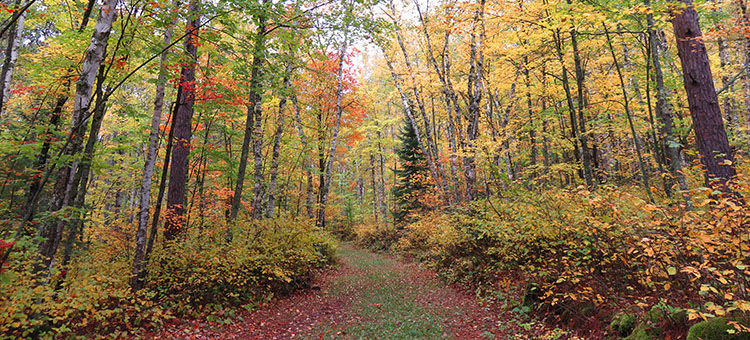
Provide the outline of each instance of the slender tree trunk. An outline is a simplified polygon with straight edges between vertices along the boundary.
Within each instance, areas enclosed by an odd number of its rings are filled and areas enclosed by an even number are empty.
[[[272,161],[270,171],[270,178],[265,216],[269,218],[273,216],[276,203],[278,170],[279,166],[279,152],[281,144],[281,139],[285,123],[284,112],[287,100],[287,96],[282,96],[279,102],[279,110],[277,124],[274,134],[274,142],[272,150]],[[284,84],[288,83],[291,72],[291,65],[287,65],[285,73]]]
[[[91,121],[91,125],[88,139],[77,171],[73,180],[73,191],[70,199],[73,203],[73,206],[83,212],[89,182],[90,171],[93,159],[96,144],[99,138],[99,134],[106,111],[106,101],[103,96],[103,85],[106,75],[106,69],[104,65],[100,65],[96,88],[96,103]],[[62,267],[66,266],[69,262],[72,254],[73,245],[77,236],[77,232],[82,229],[84,213],[78,212],[77,217],[68,223],[68,233],[63,254]]]
[[[253,59],[251,69],[250,90],[249,99],[250,103],[247,107],[247,116],[238,172],[230,213],[230,222],[236,219],[241,203],[247,164],[252,140],[253,153],[255,157],[261,151],[262,141],[259,136],[262,132],[261,120],[262,110],[262,102],[261,87],[263,72],[266,26],[266,15],[260,15],[258,24],[253,51]],[[259,216],[261,207],[260,203],[255,201],[261,198],[261,181],[256,179],[254,190],[253,209],[252,216]],[[259,170],[257,159],[255,159],[256,173],[256,177],[262,170],[262,161]],[[263,5],[267,2],[264,0]]]
[[[554,33],[557,56],[559,62],[561,66],[561,80],[566,97],[566,101],[568,108],[571,127],[571,135],[573,143],[573,147],[576,163],[580,164],[582,153],[587,151],[579,149],[579,143],[580,139],[576,114],[576,110],[571,91],[568,75],[568,71],[565,65],[562,49],[562,38],[559,31]],[[584,178],[584,171],[579,168],[578,173],[579,177]]]
[[[744,81],[744,92],[745,114],[745,120],[746,126],[744,139],[746,144],[747,154],[750,155],[750,37],[746,33],[743,40],[744,44],[743,59]],[[750,28],[750,10],[748,12],[746,0],[736,0],[740,8],[741,20],[745,29]]]
[[[649,176],[642,153],[641,146],[634,125],[631,112],[630,111],[629,100],[625,82],[610,36],[608,29],[605,23],[602,23],[606,37],[608,45],[618,77],[623,97],[623,101],[626,117],[628,121],[637,155],[643,184],[648,196],[650,202],[655,203],[650,189]]]
[[[296,132],[301,141],[305,160],[304,161],[304,169],[307,182],[306,187],[306,195],[305,206],[308,217],[312,219],[314,216],[314,209],[313,176],[312,172],[313,166],[309,153],[309,143],[308,138],[304,133],[298,100],[298,98],[289,78],[288,77],[285,85],[290,94],[295,116],[295,122]]]
[[[168,50],[166,49],[161,53],[155,92],[155,96],[149,135],[149,142],[144,166],[141,178],[138,223],[135,238],[135,246],[132,271],[131,286],[134,290],[139,290],[142,286],[143,271],[145,263],[147,236],[151,191],[151,186],[159,142],[159,131],[164,103],[164,99],[166,80],[166,63],[168,55]],[[164,41],[164,46],[169,46],[172,41],[172,30],[170,26],[165,32]],[[172,20],[172,25],[176,24],[176,20]]]
[[[344,61],[348,44],[348,36],[344,36],[344,41],[340,49],[339,54],[337,77],[338,81],[336,92],[336,123],[332,132],[332,140],[328,155],[328,162],[325,168],[325,176],[324,180],[321,184],[320,203],[317,215],[317,226],[324,229],[326,222],[326,207],[333,165],[336,155],[339,131],[343,113],[342,99],[343,95],[343,75]]]
[[[429,154],[428,146],[426,146],[421,130],[414,116],[413,107],[411,101],[403,90],[400,78],[395,71],[391,62],[384,49],[383,51],[384,55],[391,74],[394,81],[394,84],[401,98],[402,104],[408,120],[411,126],[414,128],[417,140],[421,150],[425,153],[425,155]],[[438,178],[437,173],[436,166],[433,159],[427,156],[427,160],[431,173],[434,178]]]
[[[371,185],[373,194],[373,214],[374,220],[377,224],[379,218],[379,214],[381,202],[380,192],[378,190],[377,186],[376,173],[375,169],[376,167],[375,158],[370,150],[369,155]],[[372,141],[369,142],[372,144]]]
[[[427,150],[426,156],[432,159],[432,163],[435,164],[436,175],[435,179],[441,187],[441,191],[445,191],[446,184],[440,170],[440,166],[438,162],[439,156],[433,133],[433,126],[430,122],[427,115],[424,102],[420,91],[419,91],[410,58],[402,38],[400,28],[396,19],[396,11],[392,0],[390,0],[389,5],[393,19],[393,23],[396,28],[395,33],[396,38],[403,55],[405,64],[410,78],[410,84],[412,88],[413,95],[423,119]]]
[[[596,183],[593,172],[591,156],[588,146],[588,138],[586,130],[585,106],[585,99],[584,95],[585,89],[585,73],[579,52],[577,38],[578,34],[576,28],[570,28],[571,43],[573,48],[573,52],[577,89],[577,104],[579,131],[578,137],[581,147],[581,152],[583,163],[583,170],[586,183],[589,187],[596,188]],[[568,1],[569,5],[572,2]]]
[[[532,168],[532,177],[535,177],[536,169],[534,169],[537,163],[538,154],[537,153],[536,132],[534,124],[534,116],[532,100],[530,74],[528,65],[529,61],[527,55],[524,58],[524,66],[523,68],[524,80],[526,91],[527,113],[529,121],[528,128],[528,135],[530,146],[529,164]]]
[[[458,179],[456,175],[457,173],[457,148],[453,114],[454,108],[452,99],[456,96],[446,79],[448,70],[443,62],[442,70],[438,64],[433,51],[432,45],[425,18],[419,6],[418,2],[414,2],[419,16],[423,32],[426,41],[428,56],[430,63],[433,67],[442,85],[445,98],[445,104],[448,117],[447,132],[448,141],[451,149],[451,153],[449,157],[450,161],[450,180],[454,199],[459,197],[457,186]],[[443,60],[445,60],[450,39],[450,30],[446,30],[443,49]],[[455,111],[457,115],[461,112]]]
[[[180,88],[176,111],[174,117],[173,137],[174,141],[171,162],[171,170],[169,174],[169,183],[167,195],[167,210],[165,215],[164,236],[166,240],[175,240],[187,226],[185,225],[186,197],[189,164],[188,160],[191,148],[193,107],[195,99],[195,75],[196,71],[199,25],[199,0],[191,0],[188,7],[188,21],[186,27],[185,47],[186,63],[182,68],[179,83]]]
[[[18,16],[15,26],[8,37],[7,47],[5,53],[5,59],[0,77],[0,117],[2,117],[6,108],[6,103],[9,98],[13,72],[18,55],[18,50],[21,42],[22,42],[25,19],[25,11]],[[16,9],[20,4],[20,0],[16,0]]]
[[[156,202],[154,208],[154,215],[151,222],[151,227],[148,238],[143,264],[143,268],[146,268],[149,256],[151,254],[158,232],[158,227],[163,203],[170,164],[171,154],[173,147],[174,128],[175,128],[174,116],[178,107],[176,100],[173,104],[172,112],[167,122],[171,121],[167,138],[167,143],[165,151],[164,162],[162,169]],[[180,98],[180,90],[179,86],[177,90],[178,92],[176,98]],[[145,274],[142,270],[141,275]]]
[[[49,124],[44,134],[42,146],[35,162],[34,169],[39,172],[40,175],[45,172],[48,163],[49,153],[51,146],[54,132],[58,129],[63,108],[69,97],[65,95],[57,97],[57,101],[49,116]],[[37,197],[41,190],[42,180],[41,176],[32,180],[29,187],[25,211],[29,211],[29,206],[34,204],[36,195]]]
[[[91,101],[91,94],[93,90],[97,72],[104,58],[112,26],[117,16],[116,4],[118,0],[104,0],[92,37],[91,42],[87,50],[78,80],[76,84],[70,134],[70,141],[62,154],[67,158],[72,158],[81,150],[87,117]],[[54,264],[53,260],[62,237],[62,224],[54,222],[41,224],[39,234],[43,241],[39,244],[39,252],[44,268],[39,268],[50,270]],[[63,165],[60,170],[51,201],[51,211],[57,211],[69,204],[73,175],[77,166],[77,162],[71,162]]]
[[[699,153],[701,157],[701,161],[707,170],[706,179],[707,184],[718,190],[735,195],[734,191],[729,187],[729,181],[737,174],[733,164],[733,151],[730,147],[723,123],[717,95],[714,86],[708,57],[699,25],[697,13],[692,5],[692,0],[681,0],[686,6],[672,11],[672,22],[683,71],[684,86],[686,91]]]
[[[682,162],[680,150],[680,145],[677,141],[674,135],[673,111],[668,99],[669,95],[668,90],[665,84],[661,58],[663,47],[659,42],[660,40],[656,31],[654,19],[652,14],[647,14],[648,36],[651,53],[651,58],[653,65],[657,99],[656,108],[656,114],[660,127],[662,153],[666,156],[666,162],[670,169],[671,177],[675,179],[683,193],[686,203],[688,199],[685,192],[687,188],[682,170]],[[665,188],[668,195],[671,195],[672,187],[672,181],[670,180]],[[650,0],[644,0],[644,4],[649,8],[651,5]]]
[[[479,0],[475,10],[472,28],[470,51],[470,68],[468,76],[467,89],[469,96],[467,131],[467,151],[468,155],[464,158],[464,170],[466,181],[466,197],[469,202],[476,198],[476,186],[475,141],[478,136],[478,121],[479,121],[482,96],[482,80],[484,59],[483,55],[484,31],[484,12],[485,0]]]

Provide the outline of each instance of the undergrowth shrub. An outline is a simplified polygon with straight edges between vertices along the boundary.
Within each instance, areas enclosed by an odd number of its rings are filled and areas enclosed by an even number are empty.
[[[311,221],[280,218],[251,222],[240,222],[234,229],[234,238],[228,246],[224,240],[226,230],[191,228],[180,241],[155,248],[149,262],[145,288],[134,295],[128,284],[132,265],[130,237],[99,235],[99,242],[89,242],[88,249],[76,255],[62,281],[62,271],[57,269],[42,277],[35,273],[37,241],[27,238],[18,240],[6,266],[0,273],[0,338],[58,338],[78,334],[123,337],[156,327],[176,316],[204,316],[210,321],[223,322],[233,315],[232,306],[243,305],[249,308],[277,294],[282,294],[305,282],[316,268],[331,262],[335,253],[336,244],[333,238],[314,229]]]
[[[623,189],[602,186],[596,193],[581,188],[571,189],[546,188],[540,191],[530,191],[525,188],[513,188],[491,197],[478,200],[459,211],[435,211],[406,226],[395,244],[398,250],[409,253],[431,264],[447,279],[497,289],[501,288],[497,273],[510,273],[524,278],[538,286],[542,309],[563,315],[570,306],[594,305],[597,309],[615,309],[622,305],[636,306],[644,310],[660,299],[686,309],[691,319],[750,313],[750,273],[748,259],[750,252],[750,211],[728,198],[717,198],[707,188],[700,188],[691,193],[693,209],[685,209],[684,204],[661,205],[651,204]],[[373,240],[375,233],[365,233],[361,240],[372,245],[387,239]],[[746,196],[750,185],[740,179],[739,193]]]
[[[331,261],[335,244],[331,238],[312,230],[312,224],[302,220],[276,220],[268,219],[243,225],[234,230],[234,236],[230,245],[223,245],[224,233],[218,232],[212,233],[199,230],[191,230],[186,240],[168,245],[155,253],[151,262],[152,268],[147,279],[148,287],[180,311],[190,312],[216,304],[234,304],[268,298],[269,294],[282,293],[307,280],[314,269]]]

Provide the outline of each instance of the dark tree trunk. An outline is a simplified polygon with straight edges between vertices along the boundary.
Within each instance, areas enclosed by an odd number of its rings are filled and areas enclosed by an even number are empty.
[[[732,189],[728,187],[728,181],[737,175],[733,163],[733,151],[730,147],[723,123],[717,95],[714,86],[710,65],[699,24],[697,13],[692,5],[692,0],[683,0],[684,7],[672,10],[672,22],[683,71],[684,86],[686,91],[700,158],[706,169],[706,182],[714,188],[726,193],[733,193]]]
[[[180,93],[177,99],[177,108],[174,116],[173,147],[167,199],[167,208],[164,235],[166,240],[172,240],[178,237],[185,227],[185,219],[187,180],[189,163],[188,159],[191,147],[193,106],[195,99],[195,74],[197,59],[199,20],[198,10],[199,6],[198,0],[191,0],[188,9],[189,18],[186,28],[185,46],[187,62],[182,68],[179,83]]]
[[[238,171],[230,212],[229,221],[236,219],[241,204],[249,153],[252,141],[253,153],[260,152],[260,146],[262,146],[261,136],[257,136],[259,129],[262,134],[261,118],[262,110],[261,79],[263,72],[266,26],[266,18],[264,14],[258,18],[259,22],[256,31],[255,41],[251,71],[249,103],[247,107],[247,115]],[[256,204],[254,195],[253,206],[253,210],[260,209],[260,204]],[[260,211],[252,211],[253,217]],[[255,195],[256,191],[254,188],[253,192]],[[262,183],[256,183],[258,186]]]

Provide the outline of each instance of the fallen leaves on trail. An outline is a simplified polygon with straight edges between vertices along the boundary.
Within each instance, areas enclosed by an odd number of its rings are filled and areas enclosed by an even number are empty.
[[[367,254],[384,258],[375,272],[372,268],[357,267],[347,258],[340,259],[340,268],[323,273],[313,281],[312,288],[301,290],[272,302],[253,312],[242,312],[234,323],[227,325],[195,320],[184,320],[168,327],[155,336],[161,338],[200,339],[292,339],[297,338],[346,339],[355,337],[352,333],[361,330],[362,325],[375,321],[389,311],[383,303],[365,303],[359,292],[374,288],[383,282],[372,279],[374,275],[393,276],[400,289],[417,292],[413,307],[417,313],[432,313],[440,318],[443,330],[441,338],[456,339],[474,339],[490,337],[506,339],[514,337],[528,338],[520,334],[542,331],[538,329],[523,329],[515,317],[493,305],[480,304],[472,294],[462,291],[457,286],[445,286],[432,271],[421,268],[418,264],[401,261],[387,255]],[[417,320],[403,320],[395,321],[396,328],[417,324]],[[364,305],[376,312],[371,315],[361,315],[356,306]],[[349,250],[364,253],[364,250]]]

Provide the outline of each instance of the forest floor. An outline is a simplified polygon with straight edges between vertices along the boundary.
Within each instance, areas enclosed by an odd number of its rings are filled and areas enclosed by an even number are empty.
[[[525,339],[533,337],[530,332],[538,333],[539,324],[520,322],[516,313],[491,305],[480,305],[475,296],[450,285],[443,284],[432,271],[422,268],[418,264],[401,260],[389,255],[373,253],[345,243],[340,249],[336,267],[319,275],[308,289],[299,290],[287,296],[276,299],[256,311],[243,313],[232,323],[225,325],[196,320],[183,320],[160,331],[159,338],[201,339],[458,339]]]

